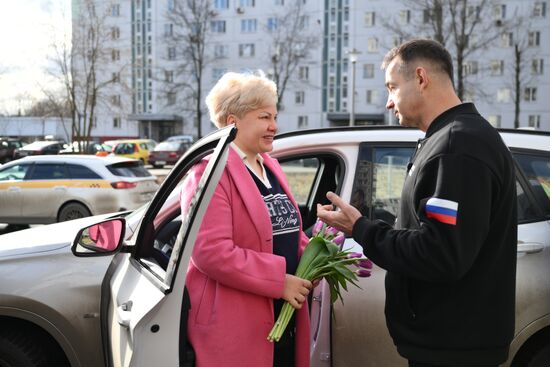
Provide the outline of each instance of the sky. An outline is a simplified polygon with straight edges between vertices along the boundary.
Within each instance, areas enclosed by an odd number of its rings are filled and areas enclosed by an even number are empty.
[[[0,0],[0,110],[0,114],[16,114],[18,110],[28,108],[32,101],[41,98],[41,87],[46,85],[51,86],[52,81],[47,76],[45,70],[48,65],[48,57],[52,51],[52,44],[64,34],[69,34],[70,26],[70,0]]]

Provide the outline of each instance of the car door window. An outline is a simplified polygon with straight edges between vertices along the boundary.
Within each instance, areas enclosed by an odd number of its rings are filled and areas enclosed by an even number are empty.
[[[330,191],[340,193],[340,186],[345,170],[344,162],[336,154],[321,152],[309,153],[301,155],[295,155],[287,157],[277,157],[288,180],[290,188],[299,208],[302,219],[302,225],[305,231],[309,234],[311,228],[316,220],[316,207],[317,203],[325,204],[329,203],[325,192]]]
[[[31,165],[29,164],[19,164],[14,166],[3,168],[5,169],[0,170],[0,181],[13,180],[23,180]]]
[[[297,159],[286,161],[281,165],[292,190],[292,193],[298,205],[306,205],[310,194],[312,190],[316,174],[319,168],[319,159],[315,158],[305,158],[301,159]]]
[[[514,156],[517,162],[526,178],[534,197],[535,201],[545,216],[550,216],[550,156],[542,153],[516,152],[515,151]],[[520,194],[518,190],[518,195]]]
[[[69,172],[69,177],[72,179],[101,179],[101,176],[96,173],[89,168],[81,165],[75,164],[67,164],[66,166]]]
[[[373,219],[381,219],[393,225],[398,213],[399,203],[407,169],[407,165],[414,151],[413,146],[377,146],[370,143],[364,143],[360,145],[357,165],[350,203],[358,209],[363,215]]]
[[[65,167],[65,164],[58,164],[40,163],[35,164],[30,176],[28,179],[33,180],[42,180],[51,179],[55,180],[68,178]]]

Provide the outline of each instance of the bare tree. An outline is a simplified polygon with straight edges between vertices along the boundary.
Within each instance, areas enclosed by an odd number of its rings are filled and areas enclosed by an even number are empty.
[[[455,58],[455,87],[459,98],[463,99],[466,89],[465,84],[466,80],[465,67],[468,58],[488,48],[494,41],[498,39],[513,26],[513,21],[508,21],[504,19],[495,19],[494,12],[500,4],[492,0],[480,0],[476,1],[462,0],[410,0],[403,3],[409,10],[419,12],[422,16],[409,23],[410,27],[403,27],[403,20],[385,19],[383,23],[388,28],[404,39],[416,38],[420,34],[438,41],[448,49]]]
[[[320,41],[321,32],[308,31],[307,27],[309,20],[302,1],[295,1],[282,13],[277,16],[272,24],[268,24],[268,31],[271,36],[270,55],[270,63],[271,67],[269,74],[277,86],[278,100],[276,108],[279,110],[282,104],[284,94],[290,81],[294,75],[299,65],[309,57],[309,51],[317,47]]]
[[[112,76],[106,72],[106,67],[115,58],[120,57],[117,50],[110,48],[108,42],[112,37],[111,30],[106,23],[106,19],[109,13],[109,5],[102,10],[98,9],[96,0],[82,0],[76,9],[77,17],[73,17],[72,38],[71,42],[63,40],[52,45],[54,55],[51,60],[54,66],[49,72],[53,77],[60,81],[63,87],[61,92],[47,88],[42,88],[49,102],[51,108],[57,110],[58,115],[63,119],[68,108],[71,122],[71,140],[80,142],[80,151],[83,151],[91,137],[96,118],[97,109],[100,103],[107,102],[107,98],[102,92],[113,80]]]
[[[184,110],[192,113],[197,129],[197,137],[202,138],[202,119],[204,112],[202,106],[204,70],[210,60],[206,51],[210,34],[209,29],[210,23],[216,15],[212,8],[211,1],[199,0],[175,0],[173,9],[167,13],[167,19],[174,26],[168,30],[168,43],[175,52],[175,57],[178,61],[175,72],[175,78],[165,84],[168,93],[183,92],[183,106]]]

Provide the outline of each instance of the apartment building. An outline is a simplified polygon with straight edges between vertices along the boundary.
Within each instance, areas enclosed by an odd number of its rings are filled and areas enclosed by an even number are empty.
[[[263,71],[270,77],[277,73],[274,68],[283,63],[284,53],[280,46],[290,31],[291,40],[300,40],[295,47],[302,47],[285,89],[279,112],[279,131],[320,127],[348,125],[352,115],[355,124],[398,124],[385,109],[387,95],[384,86],[384,73],[379,67],[384,54],[392,47],[411,37],[433,37],[433,10],[418,7],[415,1],[387,0],[209,0],[207,16],[186,20],[197,33],[185,31],[178,13],[179,0],[93,0],[97,7],[103,9],[109,39],[107,43],[109,60],[100,66],[99,77],[110,81],[102,93],[93,135],[98,136],[124,135],[148,137],[161,140],[170,135],[185,133],[197,136],[199,122],[202,136],[215,128],[209,120],[204,103],[205,94],[225,71]],[[496,126],[514,128],[516,84],[515,64],[520,65],[519,127],[550,130],[550,106],[545,102],[550,94],[550,74],[543,66],[550,61],[550,49],[545,40],[550,38],[550,26],[546,1],[516,0],[495,1],[481,10],[473,0],[467,12],[480,23],[469,38],[461,69],[463,76],[463,100],[475,102],[481,112]],[[201,78],[201,122],[197,121],[195,62],[188,47],[204,44],[203,64]],[[73,19],[77,19],[78,10],[87,0],[73,0]],[[299,26],[284,22],[299,10]],[[444,34],[449,49],[455,54],[452,34]],[[521,63],[515,63],[515,50],[521,50]],[[449,15],[443,10],[443,20],[449,23]]]

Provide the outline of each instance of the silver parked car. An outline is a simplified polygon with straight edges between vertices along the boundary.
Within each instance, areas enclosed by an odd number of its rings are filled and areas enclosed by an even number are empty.
[[[192,362],[192,351],[186,341],[187,310],[191,306],[184,287],[186,272],[195,238],[207,205],[221,175],[227,156],[228,145],[236,132],[231,126],[205,137],[190,148],[166,178],[151,203],[127,216],[93,217],[32,229],[0,236],[0,332],[0,362],[7,366],[108,366],[178,366]],[[421,132],[402,128],[361,128],[357,127],[305,131],[283,134],[276,140],[274,154],[282,163],[299,204],[305,228],[312,226],[316,218],[315,203],[326,202],[324,195],[330,189],[351,201],[367,216],[391,222],[395,218],[406,165]],[[517,188],[519,213],[516,332],[507,366],[546,366],[550,365],[550,204],[550,134],[502,130],[502,136],[516,158],[518,175]],[[384,296],[383,270],[375,267],[371,278],[361,279],[361,289],[352,289],[344,295],[344,304],[330,305],[328,288],[323,283],[314,290],[311,306],[312,328],[311,339],[312,366],[405,366],[407,362],[398,356],[386,329],[383,311]],[[180,185],[186,185],[186,173],[207,153],[212,156],[197,188],[194,200],[183,211],[179,202]],[[359,245],[348,239],[345,246],[360,249]]]
[[[0,167],[0,223],[19,224],[44,224],[74,219],[92,215],[135,209],[150,201],[158,188],[155,177],[146,170],[141,162],[133,159],[117,157],[98,157],[91,155],[48,155],[46,156],[31,156],[12,161]]]

